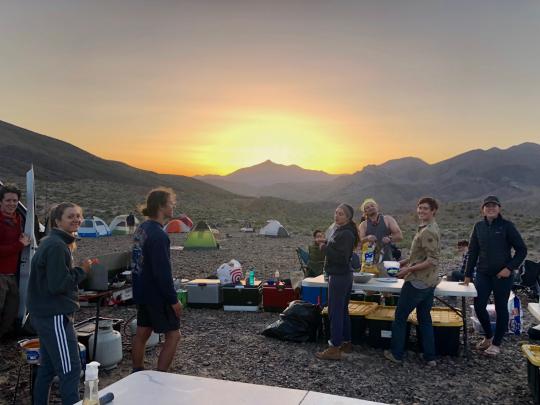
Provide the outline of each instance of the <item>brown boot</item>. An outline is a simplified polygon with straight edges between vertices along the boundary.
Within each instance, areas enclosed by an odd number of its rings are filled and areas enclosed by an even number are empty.
[[[341,346],[340,347],[341,352],[344,353],[348,354],[353,352],[353,347],[351,342],[343,342]]]
[[[315,353],[315,355],[318,359],[329,360],[341,360],[342,356],[342,353],[339,347],[330,346],[325,350],[324,351]]]

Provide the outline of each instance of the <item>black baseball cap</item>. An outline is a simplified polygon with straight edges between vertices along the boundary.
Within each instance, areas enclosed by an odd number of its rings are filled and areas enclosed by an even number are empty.
[[[489,203],[493,203],[497,204],[500,208],[501,204],[498,198],[498,197],[491,195],[485,198],[482,205],[482,208]]]

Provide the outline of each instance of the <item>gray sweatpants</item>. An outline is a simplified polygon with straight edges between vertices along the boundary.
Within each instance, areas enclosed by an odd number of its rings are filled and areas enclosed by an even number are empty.
[[[34,405],[48,404],[50,386],[55,375],[59,377],[59,387],[63,405],[71,405],[79,401],[79,387],[81,368],[78,343],[73,323],[73,317],[61,314],[49,317],[31,317],[31,322],[38,334],[40,342],[40,364],[34,386]]]

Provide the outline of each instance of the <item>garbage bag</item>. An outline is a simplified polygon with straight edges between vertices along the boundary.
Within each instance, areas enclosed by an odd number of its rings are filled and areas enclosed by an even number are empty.
[[[283,313],[280,315],[280,319],[271,324],[264,329],[262,335],[275,338],[282,340],[298,342],[315,341],[317,337],[321,322],[320,308],[313,304],[305,301],[298,300],[290,303]]]

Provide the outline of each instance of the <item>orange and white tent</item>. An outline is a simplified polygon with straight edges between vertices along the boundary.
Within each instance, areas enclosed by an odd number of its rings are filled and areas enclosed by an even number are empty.
[[[193,222],[190,218],[184,215],[180,217],[171,219],[165,226],[164,229],[167,233],[185,233],[190,232],[193,226]]]

